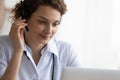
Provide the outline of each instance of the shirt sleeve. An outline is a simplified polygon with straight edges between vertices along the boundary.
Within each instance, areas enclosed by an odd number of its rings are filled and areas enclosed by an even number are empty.
[[[1,39],[0,40],[0,78],[2,76],[6,69],[7,65],[7,59],[5,55],[5,51],[3,43]]]
[[[68,55],[69,56],[68,59],[67,66],[72,67],[80,67],[80,63],[78,54],[72,46],[70,44]]]

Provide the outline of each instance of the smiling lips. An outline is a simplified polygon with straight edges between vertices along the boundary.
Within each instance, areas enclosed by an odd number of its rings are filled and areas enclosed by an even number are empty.
[[[50,37],[50,35],[42,35],[40,36],[44,39],[49,39]]]

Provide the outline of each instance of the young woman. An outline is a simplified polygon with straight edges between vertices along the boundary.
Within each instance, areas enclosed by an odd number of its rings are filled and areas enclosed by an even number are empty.
[[[25,0],[18,3],[13,11],[14,13],[14,21],[11,28],[10,32],[8,36],[1,36],[0,39],[0,80],[48,80],[60,80],[61,75],[63,68],[67,66],[72,67],[79,67],[79,63],[77,57],[77,56],[70,44],[69,44],[65,42],[59,41],[53,38],[54,34],[56,33],[58,29],[58,25],[60,24],[62,17],[62,16],[66,11],[66,6],[63,0]]]

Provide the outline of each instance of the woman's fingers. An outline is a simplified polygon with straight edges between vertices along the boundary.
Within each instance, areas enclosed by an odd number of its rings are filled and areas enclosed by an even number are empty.
[[[16,31],[17,30],[18,31],[28,25],[26,24],[28,23],[25,23],[26,20],[25,19],[21,19],[21,16],[20,18],[16,19],[14,23],[12,25],[11,29],[12,31]]]
[[[24,29],[26,25],[27,27],[27,23],[25,23],[26,20],[21,18],[21,17],[17,19],[16,19],[14,23],[12,25],[9,35],[13,43],[13,45],[14,49],[18,49],[18,48],[22,50],[24,49]]]

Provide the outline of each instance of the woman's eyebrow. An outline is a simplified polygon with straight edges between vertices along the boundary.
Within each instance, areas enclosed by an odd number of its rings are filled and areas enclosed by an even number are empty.
[[[39,16],[39,18],[43,20],[48,21],[48,19],[42,16]]]
[[[42,16],[39,16],[39,18],[45,21],[50,21],[48,19]],[[55,22],[59,22],[60,24],[61,20],[62,19],[58,20],[55,20]]]

